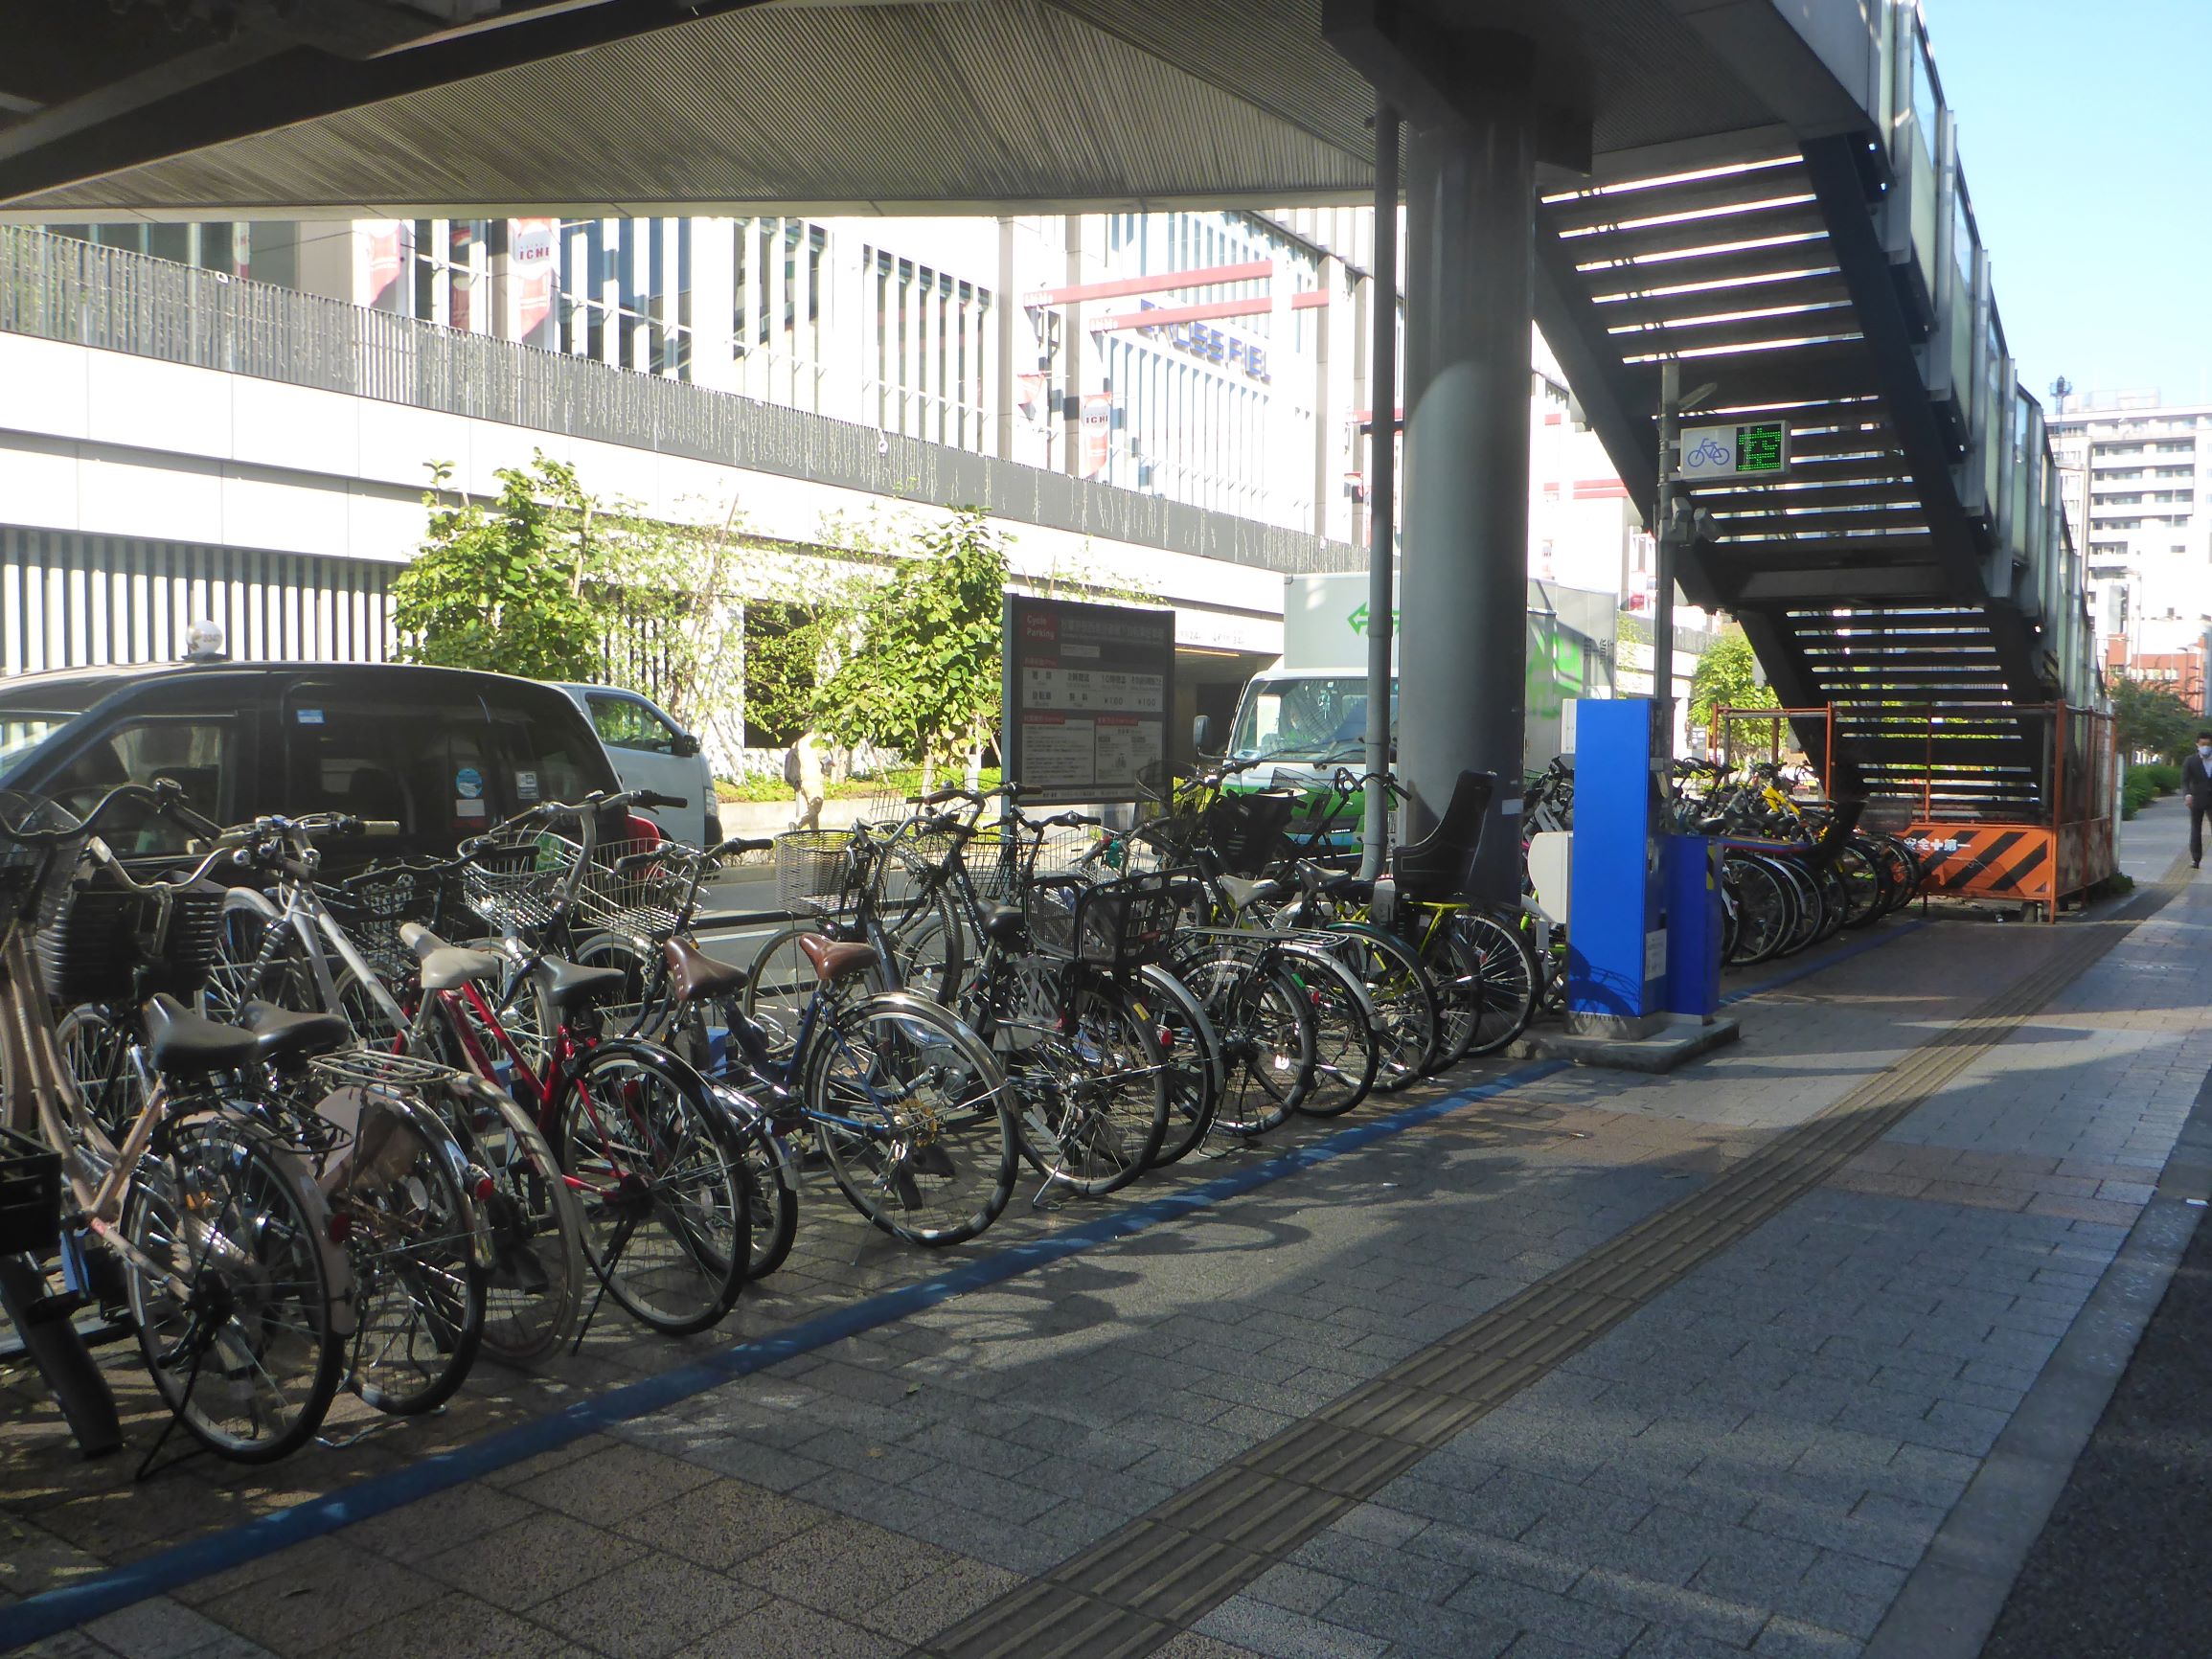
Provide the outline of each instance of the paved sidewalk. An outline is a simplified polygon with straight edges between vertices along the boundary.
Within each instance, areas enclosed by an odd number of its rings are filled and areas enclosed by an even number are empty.
[[[1184,1659],[1323,1655],[1857,1654],[1875,1634],[2139,1216],[2206,1073],[2200,1040],[2212,1024],[2212,891],[2191,886],[2140,924],[1892,923],[1846,960],[1739,1005],[1745,1041],[1671,1078],[1521,1067],[1515,1085],[1361,1141],[1405,1096],[1261,1149],[1174,1172],[1106,1204],[1012,1216],[973,1249],[930,1259],[892,1247],[811,1192],[799,1258],[714,1338],[671,1345],[607,1327],[543,1380],[482,1372],[448,1416],[257,1473],[189,1465],[134,1490],[125,1466],[78,1464],[20,1374],[0,1398],[0,1646],[15,1602],[138,1564],[166,1573],[195,1535],[218,1564],[257,1516],[328,1534],[199,1575],[45,1643],[54,1654],[190,1655],[975,1653],[992,1619],[1092,1596],[1102,1559],[1288,1438],[1337,1425],[1392,1389],[1457,1405],[1386,1440],[1395,1473],[1277,1460],[1277,1488],[1308,1501],[1308,1521],[1275,1528],[1242,1498],[1187,1536],[1215,1576],[1202,1595],[1165,1556],[1098,1599],[1118,1607],[1187,1606],[1138,1648]],[[537,1457],[490,1466],[485,1437],[887,1293],[920,1290],[878,1323],[746,1375],[701,1370]],[[1828,1178],[1801,1192],[1790,1175],[1717,1232],[1678,1230],[1776,1160]],[[2109,952],[2018,1015],[1987,1012],[2001,992],[2067,972],[2086,941]],[[2124,843],[2139,877],[2164,873],[2173,832],[2153,809]],[[1797,1148],[1860,1122],[1885,1130],[1811,1166]],[[1583,1329],[1543,1298],[1590,1277]],[[1451,1367],[1503,1370],[1521,1367],[1478,1401]],[[1055,1626],[1019,1652],[1083,1651],[1079,1632]],[[960,1291],[965,1263],[1026,1270]],[[1648,1237],[1673,1265],[1630,1272]],[[1001,1253],[1021,1244],[1066,1252],[1038,1265]],[[1145,1222],[1122,1238],[1094,1237],[1116,1215]],[[347,1510],[315,1506],[362,1480]]]

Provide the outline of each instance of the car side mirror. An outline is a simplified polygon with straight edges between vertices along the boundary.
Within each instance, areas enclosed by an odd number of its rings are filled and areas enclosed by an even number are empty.
[[[1207,754],[1213,751],[1213,723],[1209,716],[1201,714],[1195,717],[1192,730],[1194,748],[1199,754]]]
[[[697,734],[679,732],[673,739],[670,746],[671,754],[676,758],[689,758],[698,755],[701,750],[701,741]]]

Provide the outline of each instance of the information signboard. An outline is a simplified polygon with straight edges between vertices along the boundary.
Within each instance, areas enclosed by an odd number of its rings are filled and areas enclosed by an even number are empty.
[[[1165,757],[1167,722],[1174,713],[1174,613],[1009,595],[1004,606],[1002,749],[1005,775],[1021,784],[1024,805],[1129,803],[1139,798],[1138,772]]]
[[[1686,482],[1727,480],[1776,480],[1789,472],[1788,426],[1781,420],[1758,420],[1684,428],[1680,434],[1678,477]]]

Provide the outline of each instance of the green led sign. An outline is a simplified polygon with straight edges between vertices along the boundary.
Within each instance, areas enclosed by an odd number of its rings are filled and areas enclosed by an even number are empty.
[[[1786,476],[1789,469],[1788,427],[1782,420],[1764,420],[1684,428],[1680,435],[1678,477],[1687,483],[1738,479],[1769,480]]]

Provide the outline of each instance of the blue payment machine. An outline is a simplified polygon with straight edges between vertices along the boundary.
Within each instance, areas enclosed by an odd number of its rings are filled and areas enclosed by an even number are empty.
[[[1577,708],[1574,838],[1571,852],[1572,917],[1568,934],[1568,1031],[1581,1034],[1627,1038],[1652,1035],[1673,1013],[1711,1021],[1720,1005],[1720,976],[1723,925],[1720,873],[1722,844],[1712,838],[1665,834],[1668,754],[1652,699],[1584,700]]]
[[[1657,704],[1652,699],[1580,700],[1577,711],[1573,844],[1571,853],[1573,911],[1568,936],[1567,1027],[1578,1034],[1630,1038],[1650,1035],[1665,1023],[1667,957],[1661,833],[1667,745],[1657,737]]]

